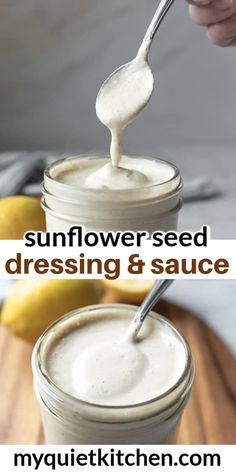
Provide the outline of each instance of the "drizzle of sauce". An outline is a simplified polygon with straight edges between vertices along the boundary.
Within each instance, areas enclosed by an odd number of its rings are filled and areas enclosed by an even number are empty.
[[[114,167],[109,163],[108,163],[97,171],[90,174],[87,178],[85,182],[85,187],[90,188],[100,188],[129,189],[148,186],[149,182],[148,177],[143,173],[137,170],[134,170],[122,167]]]
[[[101,88],[96,101],[96,112],[99,119],[111,132],[111,158],[113,166],[118,166],[120,162],[122,154],[121,139],[122,132],[127,125],[134,121],[149,99],[153,89],[153,76],[151,71],[147,64],[144,55],[140,55],[125,67],[121,67],[115,74],[110,76]]]
[[[96,102],[96,112],[99,119],[110,131],[111,135],[111,140],[110,151],[112,166],[109,177],[115,179],[118,174],[114,172],[114,176],[111,177],[112,172],[112,168],[117,168],[120,164],[122,156],[122,149],[121,140],[122,132],[127,125],[134,121],[146,104],[150,97],[153,89],[153,75],[145,59],[145,54],[139,54],[136,58],[124,67],[123,66],[106,80],[99,93]],[[134,187],[141,178],[134,170],[129,176],[130,188]],[[120,168],[119,177],[126,178],[127,176],[126,169]],[[89,182],[91,186],[95,185],[92,183],[96,181],[97,175],[95,174],[90,176]],[[103,175],[101,180],[105,180],[105,170]],[[132,179],[134,182],[132,185]]]

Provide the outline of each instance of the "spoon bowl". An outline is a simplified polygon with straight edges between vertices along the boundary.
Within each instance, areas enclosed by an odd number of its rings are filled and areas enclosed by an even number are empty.
[[[155,34],[172,4],[175,0],[161,0],[147,30],[137,54],[133,60],[121,66],[113,72],[110,75],[103,83],[98,93],[96,103],[96,113],[101,122],[110,129],[117,129],[119,132],[135,119],[149,101],[153,91],[154,85],[154,78],[150,67],[148,63],[148,54]]]
[[[141,60],[137,58],[128,63],[121,66],[112,73],[105,81],[101,87],[97,96],[96,103],[96,112],[98,117],[103,124],[110,128],[118,128],[121,130],[134,120],[146,105],[149,101],[153,92],[154,84],[154,78],[150,66],[146,60]]]

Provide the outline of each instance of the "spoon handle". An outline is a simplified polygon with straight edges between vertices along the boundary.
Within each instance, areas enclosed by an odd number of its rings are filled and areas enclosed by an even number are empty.
[[[165,279],[163,280],[159,280],[155,282],[151,290],[144,300],[140,307],[138,309],[135,316],[131,322],[127,334],[128,339],[132,339],[133,341],[136,339],[139,332],[142,326],[143,322],[150,311],[155,305],[163,293],[171,284],[175,280],[171,279]]]
[[[161,0],[154,15],[145,35],[139,50],[138,55],[145,51],[147,57],[151,44],[151,43],[158,29],[169,9],[172,5],[174,2],[174,0]]]
[[[150,311],[155,305],[161,296],[174,280],[172,279],[162,279],[155,282],[151,290],[139,308],[134,319],[134,323],[142,323]]]

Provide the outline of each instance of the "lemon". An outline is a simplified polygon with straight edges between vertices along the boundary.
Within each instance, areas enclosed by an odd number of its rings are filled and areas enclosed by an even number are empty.
[[[116,297],[117,301],[125,303],[130,303],[137,304],[141,303],[146,295],[150,290],[154,284],[154,280],[150,279],[133,279],[135,280],[129,279],[122,279],[110,280],[104,279],[102,281],[106,288],[112,291]]]
[[[5,239],[22,239],[25,232],[32,230],[33,231],[45,231],[46,229],[44,213],[40,205],[40,200],[36,198],[25,196],[11,196],[0,200],[0,240]]]
[[[7,326],[12,333],[34,343],[49,325],[61,316],[75,309],[88,305],[99,303],[101,297],[103,292],[101,284],[95,281],[82,279],[78,280],[52,279],[46,279],[42,280],[21,280],[16,282],[4,304],[2,310],[1,322]]]

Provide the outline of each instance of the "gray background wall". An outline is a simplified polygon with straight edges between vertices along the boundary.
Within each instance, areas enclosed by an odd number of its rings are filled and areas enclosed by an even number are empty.
[[[108,136],[102,125],[98,122],[94,110],[96,94],[104,78],[115,68],[133,57],[157,4],[154,0],[23,0],[0,0],[0,149],[28,149],[93,150],[108,149]],[[221,49],[209,44],[202,29],[194,24],[189,17],[186,0],[177,0],[169,13],[156,38],[151,54],[151,63],[156,79],[156,90],[151,102],[138,121],[125,132],[125,152],[156,152],[167,145],[230,144],[235,145],[236,79],[236,49]]]

